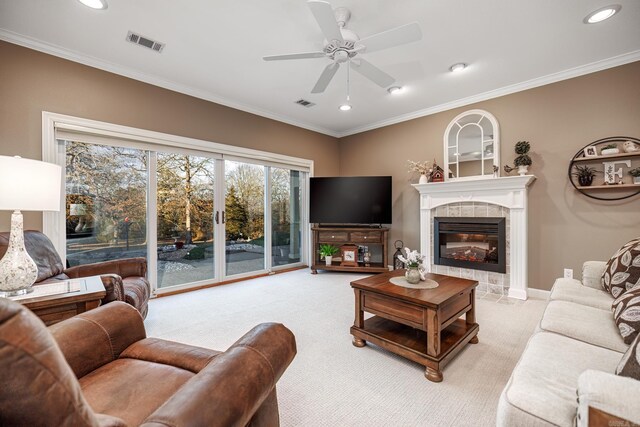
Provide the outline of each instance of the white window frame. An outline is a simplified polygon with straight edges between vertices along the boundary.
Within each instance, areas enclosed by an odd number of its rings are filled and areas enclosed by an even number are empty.
[[[42,111],[42,157],[43,161],[62,165],[64,178],[66,153],[63,146],[57,142],[56,135],[62,133],[82,134],[96,143],[103,141],[109,145],[121,146],[152,151],[151,156],[155,156],[157,152],[186,152],[197,155],[199,152],[216,159],[216,178],[220,178],[223,169],[219,167],[226,160],[236,160],[265,166],[282,167],[301,171],[306,174],[301,212],[303,232],[300,262],[282,267],[291,268],[310,264],[310,229],[308,219],[308,182],[314,171],[314,161],[312,160],[192,138],[125,126],[50,112]],[[66,218],[64,212],[43,212],[43,233],[49,237],[62,259],[66,259]],[[200,282],[157,289],[157,271],[156,257],[150,256],[148,262],[149,277],[154,286],[154,293],[160,293],[174,291],[178,289],[202,285]],[[155,251],[157,218],[149,213],[155,212],[155,200],[147,200],[147,237],[152,247],[147,249]],[[246,274],[225,277],[222,263],[224,258],[217,255],[216,268],[218,278],[206,282],[214,282],[221,279],[235,279]],[[155,171],[149,171],[148,190],[154,190],[157,186]],[[271,241],[270,231],[271,226],[270,222],[265,232],[265,251],[272,249],[266,244]],[[271,259],[265,257],[266,270],[248,273],[246,277],[270,270]],[[61,181],[61,207],[65,202],[65,179]],[[265,202],[270,192],[270,177],[266,173]],[[216,194],[218,206],[224,206],[224,195]],[[270,205],[265,205],[265,213],[270,210]],[[224,237],[224,233],[218,233],[217,238]],[[218,229],[224,229],[221,223]],[[122,145],[123,140],[128,142]],[[277,266],[274,271],[281,268]]]

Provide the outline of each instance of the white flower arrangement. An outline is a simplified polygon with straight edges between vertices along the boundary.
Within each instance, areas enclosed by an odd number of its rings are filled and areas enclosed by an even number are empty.
[[[419,274],[422,281],[426,280],[426,268],[421,264],[424,262],[425,256],[422,255],[416,250],[411,251],[408,247],[405,247],[404,250],[407,256],[399,255],[398,258],[401,261],[408,267],[413,268],[418,268]]]
[[[431,164],[427,161],[420,162],[416,162],[411,160],[408,160],[409,167],[408,170],[410,172],[417,172],[423,175],[427,175],[431,173],[432,169]]]
[[[407,247],[404,248],[406,255],[406,257],[399,255],[398,258],[409,267],[415,268],[420,266],[424,260],[424,256],[420,254],[417,250],[412,251]]]

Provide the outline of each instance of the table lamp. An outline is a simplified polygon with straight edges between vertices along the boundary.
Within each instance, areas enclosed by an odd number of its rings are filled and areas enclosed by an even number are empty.
[[[69,207],[69,216],[78,216],[78,223],[74,230],[76,233],[80,233],[84,229],[85,225],[85,217],[88,213],[87,209],[87,205],[83,203],[79,203],[75,204],[71,203]]]
[[[25,294],[33,290],[32,286],[37,278],[38,271],[35,263],[26,250],[24,242],[23,223],[23,216],[20,210],[29,211],[60,211],[61,167],[54,164],[18,157],[0,156],[0,210],[12,210],[10,237],[8,248],[4,256],[0,261],[0,296],[4,297]]]

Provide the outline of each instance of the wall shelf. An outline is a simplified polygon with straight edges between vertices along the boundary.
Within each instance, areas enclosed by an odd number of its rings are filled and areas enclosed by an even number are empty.
[[[640,191],[640,184],[616,184],[612,185],[603,185],[581,186],[576,186],[580,190],[614,190],[627,189],[634,188]]]
[[[605,161],[609,159],[622,158],[627,158],[640,157],[640,152],[633,153],[622,153],[610,155],[601,155],[592,157],[588,157],[576,158],[572,161],[577,162],[600,161]]]
[[[592,147],[596,150],[610,144],[616,144],[619,149],[624,142],[630,141],[640,148],[640,139],[631,137],[617,136],[600,139],[589,144],[584,147],[574,155],[569,164],[568,171],[568,177],[570,182],[575,189],[585,196],[596,200],[611,201],[623,200],[640,194],[640,185],[631,183],[615,184],[606,184],[586,186],[579,185],[577,177],[574,175],[576,164],[585,163],[601,163],[617,159],[623,160],[626,159],[636,163],[631,165],[631,169],[638,167],[637,162],[640,160],[640,151],[607,155],[586,156],[585,151],[588,147]],[[623,172],[624,180],[633,179],[626,169]],[[600,194],[608,192],[618,192],[610,197],[605,197]]]

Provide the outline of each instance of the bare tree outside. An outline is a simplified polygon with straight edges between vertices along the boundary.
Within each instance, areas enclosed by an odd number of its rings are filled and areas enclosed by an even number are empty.
[[[266,166],[225,160],[225,208],[214,207],[215,171],[216,161],[208,157],[158,152],[157,157],[157,211],[158,287],[215,279],[214,246],[215,211],[225,211],[225,230],[226,274],[231,275],[265,269],[265,196]],[[147,253],[147,217],[148,153],[143,150],[89,144],[67,141],[66,146],[66,191],[67,253],[69,265],[74,265],[135,256],[145,257]],[[271,215],[273,266],[300,261],[300,172],[271,167],[271,197],[269,204]]]
[[[72,265],[136,256],[146,256],[146,211],[147,157],[145,151],[114,147],[101,146],[68,141],[66,145],[66,179],[67,249],[68,263]]]

